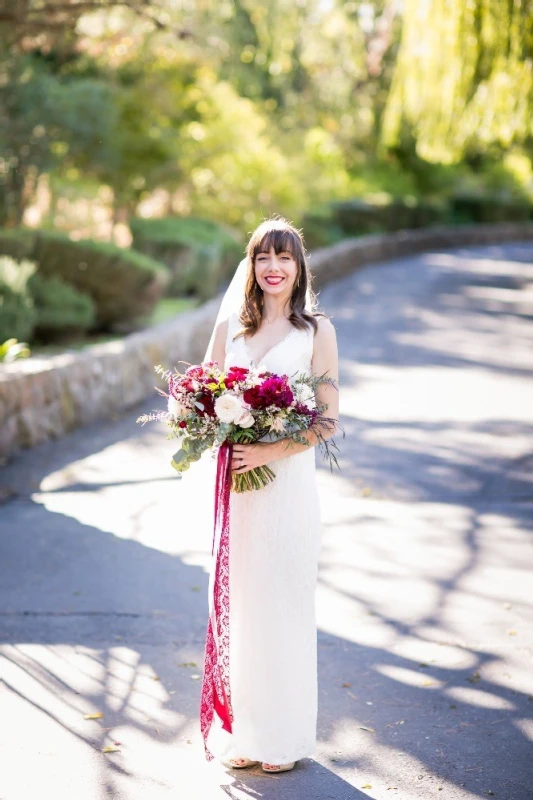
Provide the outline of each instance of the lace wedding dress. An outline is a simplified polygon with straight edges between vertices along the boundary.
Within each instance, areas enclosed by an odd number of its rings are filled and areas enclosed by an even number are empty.
[[[230,680],[233,717],[232,734],[218,729],[210,736],[209,749],[220,758],[241,757],[276,764],[290,762],[311,755],[315,749],[317,709],[317,666],[315,596],[320,539],[320,518],[315,476],[315,448],[269,463],[277,478],[262,490],[230,495]],[[294,330],[267,352],[260,363],[268,370],[280,374],[311,373],[313,330]],[[228,326],[225,366],[255,367],[243,337],[233,340],[234,333],[241,327],[236,316],[231,316]]]

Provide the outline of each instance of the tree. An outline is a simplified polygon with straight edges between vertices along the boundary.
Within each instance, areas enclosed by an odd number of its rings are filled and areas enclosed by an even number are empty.
[[[13,44],[25,37],[43,33],[60,34],[74,30],[78,21],[83,14],[99,11],[109,11],[115,8],[128,8],[140,17],[146,19],[156,28],[165,29],[169,26],[164,2],[154,0],[10,0],[10,7],[0,9],[0,25],[3,35]],[[185,27],[174,29],[178,36],[185,39],[192,35],[191,31]]]
[[[491,148],[505,149],[515,143],[531,146],[533,131],[533,2],[529,0],[471,0],[467,3],[432,0],[422,3],[417,0],[405,0],[401,46],[383,123],[382,140],[387,148],[409,147],[409,140],[413,141],[418,156],[430,162],[455,163],[465,156],[472,157]]]
[[[110,91],[104,84],[94,79],[70,80],[53,75],[38,54],[24,56],[13,55],[0,64],[0,209],[0,223],[9,226],[19,225],[39,176],[67,158],[83,153],[88,159],[104,148],[114,117]]]

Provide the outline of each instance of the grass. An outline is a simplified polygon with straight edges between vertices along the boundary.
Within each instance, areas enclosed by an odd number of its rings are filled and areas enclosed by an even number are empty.
[[[173,298],[169,297],[167,298],[162,298],[156,306],[149,320],[149,325],[153,325],[158,324],[172,318],[172,317],[189,310],[197,306],[199,302],[194,298],[185,297]]]

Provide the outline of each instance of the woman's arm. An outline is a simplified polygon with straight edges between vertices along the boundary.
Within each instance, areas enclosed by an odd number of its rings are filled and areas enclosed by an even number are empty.
[[[328,318],[318,317],[318,328],[315,334],[312,364],[312,374],[318,377],[323,376],[333,380],[335,384],[321,383],[317,389],[316,398],[319,405],[327,407],[323,415],[332,420],[330,424],[315,424],[316,432],[312,429],[302,432],[302,436],[307,440],[308,444],[298,443],[288,437],[272,443],[260,442],[248,445],[233,445],[232,468],[237,472],[243,472],[279,459],[302,452],[333,436],[336,430],[339,416],[338,375],[338,352],[335,328]],[[240,467],[242,457],[244,466]]]
[[[223,371],[225,359],[225,349],[228,330],[228,320],[226,319],[218,324],[215,330],[212,347],[208,349],[204,358],[204,361],[216,361],[218,364],[220,369]]]

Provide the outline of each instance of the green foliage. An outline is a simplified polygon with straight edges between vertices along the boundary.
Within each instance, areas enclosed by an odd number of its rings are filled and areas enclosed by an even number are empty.
[[[16,338],[12,338],[0,343],[0,362],[9,363],[13,361],[29,357],[31,354],[28,344],[25,342],[19,342]]]
[[[329,205],[323,208],[317,208],[311,211],[307,211],[303,216],[301,222],[305,240],[306,250],[311,250],[322,247],[326,247],[344,238],[345,234],[340,227],[334,217],[332,207]]]
[[[36,335],[41,340],[49,341],[59,336],[70,335],[88,330],[93,326],[96,315],[95,304],[89,296],[82,293],[61,279],[55,276],[47,278],[37,272],[29,278],[27,286],[33,300],[36,312]]]
[[[23,340],[30,338],[35,324],[36,316],[33,301],[27,289],[28,279],[36,267],[33,263],[25,261],[19,263],[9,256],[0,257],[0,342],[12,339]]]
[[[391,231],[423,227],[445,221],[447,216],[447,210],[445,206],[418,202],[414,198],[402,199],[398,198],[381,204],[365,202],[357,199],[332,204],[334,219],[345,235],[357,235],[381,231]]]
[[[440,217],[434,202],[459,195],[495,195],[520,188],[532,195],[533,89],[533,44],[530,3],[496,0],[449,4],[445,0],[357,3],[323,2],[319,0],[205,0],[201,3],[164,3],[139,11],[159,18],[158,26],[130,11],[133,4],[106,0],[97,18],[78,20],[84,9],[17,1],[16,23],[0,26],[5,42],[24,42],[24,48],[4,46],[0,59],[0,224],[20,225],[25,208],[46,185],[52,196],[45,225],[106,237],[109,223],[91,219],[87,199],[92,192],[116,224],[146,213],[208,218],[229,225],[245,236],[266,216],[279,212],[303,226],[309,248],[331,244],[347,230],[365,231],[419,225]],[[188,241],[185,232],[165,244],[134,232],[137,247],[177,267],[172,292],[199,292],[205,298],[213,292],[219,276],[234,265],[213,239]],[[455,207],[451,218],[502,218],[491,200],[484,211]],[[388,208],[351,207],[347,223],[344,211],[329,209],[328,202],[347,202],[354,198]],[[10,241],[6,252],[19,259],[29,256],[20,242]],[[39,30],[35,23],[48,14],[52,23]],[[506,157],[520,147],[514,166]],[[416,210],[401,199],[413,196]],[[114,325],[108,314],[98,325]]]
[[[533,46],[530,3],[510,3],[505,0],[473,0],[467,3],[449,3],[445,0],[432,0],[422,5],[416,0],[406,0],[404,7],[402,39],[383,123],[383,141],[388,148],[398,146],[409,133],[415,138],[417,154],[430,163],[455,163],[474,153],[482,155],[492,148],[505,149],[515,143],[530,143],[533,132]]]
[[[164,265],[145,255],[132,250],[120,248],[108,243],[85,240],[74,241],[59,233],[21,229],[0,238],[0,246],[13,247],[13,241],[23,240],[31,258],[37,265],[39,274],[46,277],[57,277],[93,299],[96,309],[95,326],[99,329],[132,329],[138,318],[149,313],[162,295],[168,280],[168,271]]]
[[[167,217],[151,219],[135,218],[130,221],[134,247],[165,263],[171,270],[171,279],[167,293],[175,296],[192,294],[201,299],[212,297],[218,289],[222,280],[233,274],[236,266],[242,258],[244,248],[235,236],[218,224],[208,220],[191,217]]]
[[[30,339],[33,331],[36,315],[31,298],[25,293],[17,292],[13,290],[8,286],[0,282],[0,340],[4,341],[7,338],[11,336],[18,339]]]
[[[105,149],[115,115],[110,88],[103,82],[82,78],[75,80],[53,74],[38,53],[22,56],[12,52],[0,60],[0,150],[2,154],[0,176],[0,224],[20,225],[23,213],[30,197],[27,188],[39,175],[60,165],[64,168],[78,155],[89,162]]]
[[[522,222],[533,218],[533,206],[525,199],[516,197],[474,194],[457,194],[451,198],[451,208],[454,221],[458,222],[479,223]]]

